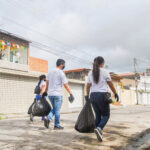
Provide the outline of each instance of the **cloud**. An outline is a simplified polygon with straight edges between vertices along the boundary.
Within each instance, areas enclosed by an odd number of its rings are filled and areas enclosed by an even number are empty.
[[[9,0],[2,3],[2,8],[0,12],[2,16],[10,18],[34,30],[36,30],[44,34],[43,36],[39,34],[23,28],[16,25],[5,20],[5,24],[4,29],[5,29],[11,32],[16,33],[27,38],[43,43],[50,46],[52,50],[59,51],[58,57],[41,51],[38,53],[34,53],[35,49],[31,49],[31,54],[34,56],[40,57],[48,59],[50,64],[53,64],[49,67],[54,67],[55,63],[51,63],[51,60],[54,61],[59,57],[64,57],[64,54],[74,55],[81,58],[91,62],[96,56],[100,55],[104,56],[107,64],[112,71],[122,72],[129,71],[133,71],[133,57],[141,58],[145,60],[150,59],[149,51],[150,45],[149,38],[150,32],[150,14],[150,1],[146,0],[128,0],[124,1],[120,0],[71,0],[73,1],[67,0],[45,0],[44,2],[41,0],[31,0],[33,1],[22,0],[20,1],[14,0],[15,3]],[[71,59],[66,56],[69,68],[78,68],[86,66],[84,61],[77,63]],[[63,55],[61,51],[63,51]]]

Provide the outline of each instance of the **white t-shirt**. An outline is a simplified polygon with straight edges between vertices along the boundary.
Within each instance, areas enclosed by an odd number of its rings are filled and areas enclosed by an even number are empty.
[[[44,91],[45,93],[46,86],[46,81],[42,80],[39,87],[40,87],[40,91],[42,88],[43,84],[45,87],[44,86]],[[41,92],[42,92],[43,91],[41,91]],[[40,94],[41,94],[41,93],[40,92]]]
[[[89,72],[88,76],[87,83],[91,83],[92,84],[91,87],[90,92],[108,92],[108,86],[107,81],[111,81],[110,73],[106,70],[102,68],[100,68],[100,73],[99,82],[97,83],[94,82],[93,77],[92,71]]]
[[[64,84],[68,83],[66,76],[63,71],[57,68],[52,70],[48,73],[46,80],[47,79],[49,81],[48,94],[50,96],[63,96],[63,93],[62,88]]]
[[[42,80],[39,87],[40,87],[41,90],[43,85],[44,87],[45,85],[44,89],[44,93],[45,92],[46,86],[46,81]]]

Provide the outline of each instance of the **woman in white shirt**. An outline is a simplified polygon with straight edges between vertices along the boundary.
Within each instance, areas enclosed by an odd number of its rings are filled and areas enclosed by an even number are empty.
[[[102,131],[104,127],[109,119],[110,115],[110,110],[109,103],[106,99],[106,93],[108,93],[108,85],[114,94],[114,95],[118,102],[119,100],[119,98],[115,88],[113,84],[109,73],[103,68],[104,66],[104,58],[100,56],[99,56],[94,59],[93,68],[93,70],[89,72],[88,77],[88,79],[86,89],[87,94],[86,98],[88,98],[90,92],[90,100],[92,104],[96,117],[96,129],[94,130],[96,134],[99,141],[102,141],[103,137],[102,135]]]
[[[36,99],[37,102],[42,96],[45,91],[46,87],[46,76],[45,75],[41,75],[39,78],[38,86],[40,87],[40,94],[37,94],[35,99]],[[30,120],[33,121],[33,116],[31,112],[30,116]],[[42,120],[44,120],[44,116],[43,115]]]
[[[45,75],[41,75],[39,78],[38,86],[39,86],[41,91],[39,92],[41,93],[36,95],[36,100],[39,100],[42,96],[45,91],[46,87],[46,76]]]

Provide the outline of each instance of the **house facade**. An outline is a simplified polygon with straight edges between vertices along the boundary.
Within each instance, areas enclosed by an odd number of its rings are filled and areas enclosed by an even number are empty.
[[[37,83],[39,75],[48,73],[48,63],[47,61],[36,58],[30,57],[29,54],[29,49],[30,41],[27,40],[23,38],[18,37],[12,34],[7,32],[1,31],[0,34],[0,87],[1,85],[0,92],[0,113],[23,113],[27,112],[28,108],[32,102],[35,96],[34,93],[34,89]],[[44,64],[44,67],[41,66],[41,64]],[[38,68],[34,67],[38,65]]]
[[[147,70],[145,75],[145,73],[141,74],[129,73],[120,74],[120,75],[122,78],[121,82],[122,82],[123,85],[122,100],[125,105],[129,105],[142,104],[150,104],[150,78],[149,74],[150,75],[148,70]],[[137,91],[136,88],[136,83],[135,79],[137,78]]]
[[[150,78],[149,74],[143,74],[145,75],[141,75],[138,85],[138,94],[139,104],[150,104]]]

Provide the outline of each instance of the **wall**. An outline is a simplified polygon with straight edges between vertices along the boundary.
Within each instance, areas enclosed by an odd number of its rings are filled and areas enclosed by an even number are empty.
[[[29,57],[29,67],[31,71],[45,72],[46,74],[48,71],[48,61],[36,58],[32,57]]]
[[[0,68],[8,69],[13,70],[25,71],[29,71],[29,69],[28,65],[15,63],[7,61],[1,60],[0,61]]]
[[[131,105],[135,105],[136,103],[136,94],[135,90],[129,90],[125,89],[122,91],[121,89],[120,98],[121,104],[125,106]]]
[[[150,104],[150,93],[146,92],[142,92],[141,94],[140,92],[138,96],[139,100],[139,104],[144,104],[142,105]]]
[[[0,113],[27,113],[29,107],[35,98],[34,89],[38,81],[38,75],[35,76],[31,75],[33,76],[22,75],[18,73],[18,75],[16,74],[10,74],[0,72],[0,83],[1,87],[0,94]],[[61,111],[66,112],[72,110],[70,109],[69,108],[69,104],[68,97],[69,95],[65,89],[63,87],[64,94],[63,103]],[[69,84],[80,84],[84,86],[85,84],[85,82],[76,80],[70,80],[69,78]],[[84,88],[83,91],[84,93]],[[49,102],[48,98],[47,99]]]
[[[131,85],[133,87],[137,86],[135,84],[135,80],[131,79],[130,79],[125,78],[120,81],[122,82],[124,86],[128,86]]]
[[[88,75],[89,70],[83,70],[85,71],[75,72],[66,73],[67,78],[72,79],[74,79],[84,81],[86,76]]]
[[[68,97],[69,95],[65,89],[64,87],[63,89],[64,93],[63,97],[63,101],[62,110],[60,111],[65,112],[73,110],[74,109],[69,108],[69,102]],[[83,86],[83,92],[82,90],[83,93],[83,97],[85,94],[85,82],[83,81],[76,80],[72,79],[68,79],[69,83],[69,85],[75,84],[79,85],[78,84]],[[81,100],[84,100],[84,96],[83,99]]]
[[[1,87],[0,94],[0,113],[26,113],[29,107],[33,101],[34,97],[35,97],[34,92],[33,92],[38,79],[35,77],[27,77],[18,75],[6,74],[0,73],[0,83]]]

